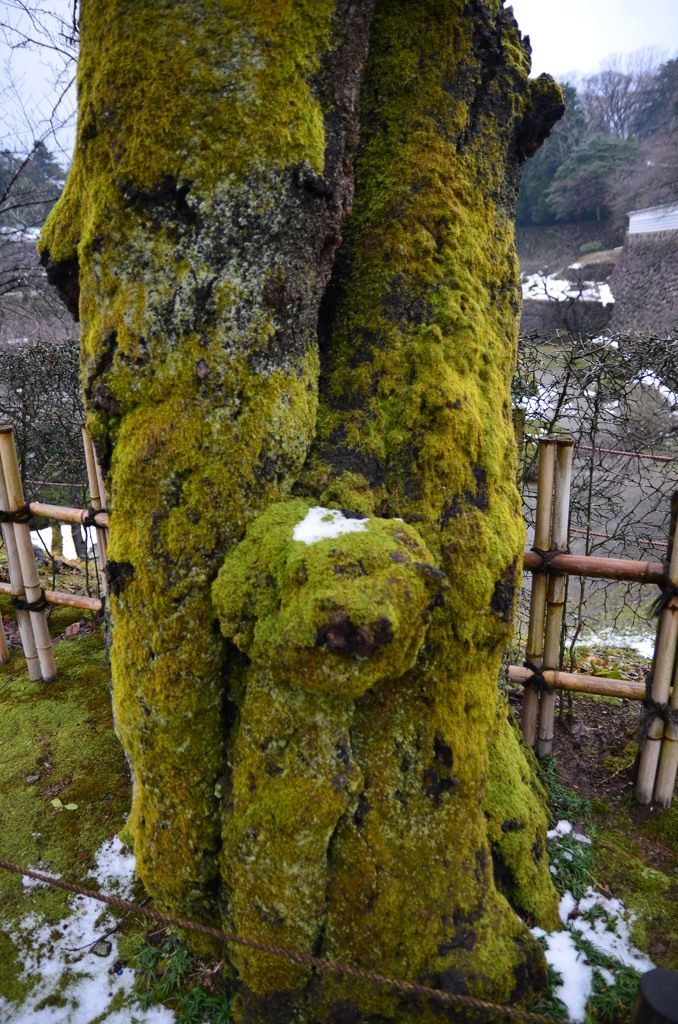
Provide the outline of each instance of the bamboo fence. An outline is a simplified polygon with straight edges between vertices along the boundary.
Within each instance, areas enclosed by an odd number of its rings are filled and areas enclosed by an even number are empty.
[[[91,440],[83,427],[83,439],[93,507],[87,510],[38,502],[25,502],[21,481],[13,431],[10,426],[0,426],[0,511],[17,514],[17,518],[2,523],[2,533],[7,559],[10,583],[0,583],[0,593],[10,593],[15,603],[17,620],[30,680],[52,681],[57,676],[45,607],[49,604],[74,607],[96,612],[103,608],[103,600],[42,589],[39,579],[35,554],[31,541],[28,520],[32,516],[43,516],[57,522],[95,526],[103,566],[108,538],[108,515],[105,509],[103,480]],[[0,621],[0,664],[9,658],[4,630]]]
[[[56,679],[56,667],[35,556],[31,541],[28,521],[9,523],[14,543],[6,548],[9,563],[11,558],[17,599],[24,600],[27,606],[32,635],[27,658],[30,673],[34,650],[37,657],[40,675],[34,667],[32,678],[41,678],[47,682]],[[16,513],[26,508],[14,441],[12,427],[0,427],[0,459],[3,481],[1,500],[3,512]]]
[[[556,689],[645,701],[647,709],[641,733],[636,799],[645,805],[653,800],[661,807],[670,808],[678,764],[678,544],[673,543],[678,511],[678,501],[674,500],[669,548],[672,552],[668,572],[662,564],[623,559],[611,559],[567,553],[573,444],[572,439],[547,437],[538,440],[538,475],[534,548],[524,554],[524,569],[533,572],[525,667],[509,665],[509,681],[524,685],[522,728],[525,741],[537,749],[539,758],[552,754]],[[643,684],[564,672],[558,668],[565,599],[565,579],[568,575],[656,584],[663,588],[662,610],[655,651],[650,699]]]
[[[675,680],[676,649],[678,642],[678,594],[666,600],[661,615],[655,650],[649,706],[644,729],[644,740],[640,754],[635,792],[637,801],[642,804],[649,804],[653,798],[663,807],[670,807],[675,777],[675,764],[670,748],[675,749],[676,732],[672,722],[660,714],[661,708],[675,710],[677,704],[668,705],[671,682]],[[678,586],[678,545],[671,536],[672,549],[668,574],[668,584],[669,588]]]

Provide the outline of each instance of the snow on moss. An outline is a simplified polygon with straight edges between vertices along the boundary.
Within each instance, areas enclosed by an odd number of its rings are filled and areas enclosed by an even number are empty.
[[[323,539],[334,538],[346,533],[364,531],[367,527],[368,519],[359,519],[345,516],[341,511],[334,509],[329,509],[319,506],[310,508],[304,519],[294,527],[293,539],[309,545]]]

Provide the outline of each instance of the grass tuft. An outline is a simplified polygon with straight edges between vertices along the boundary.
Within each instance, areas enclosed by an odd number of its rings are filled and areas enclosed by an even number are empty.
[[[132,957],[132,964],[135,968],[137,997],[144,1011],[158,1003],[164,1003],[175,1011],[177,1024],[230,1024],[232,997],[229,993],[213,990],[221,983],[215,971],[205,968],[205,962],[194,957],[189,948],[175,931],[168,930],[159,944],[151,944],[141,935]],[[200,983],[208,979],[209,991]]]

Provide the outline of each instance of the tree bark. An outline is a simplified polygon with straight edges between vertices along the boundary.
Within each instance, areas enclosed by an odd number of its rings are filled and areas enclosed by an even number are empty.
[[[40,246],[50,276],[83,323],[82,375],[88,419],[110,489],[109,586],[116,727],[135,774],[131,827],[140,875],[151,894],[170,910],[218,921],[245,934],[405,977],[501,1000],[519,1000],[544,978],[542,952],[499,891],[547,925],[557,916],[544,851],[545,811],[532,770],[497,702],[496,677],[510,630],[524,535],[515,479],[509,388],[520,304],[511,220],[521,168],[563,110],[558,88],[546,76],[528,83],[529,53],[510,14],[495,1],[357,2],[220,3],[102,4],[82,0],[78,144],[67,188],[44,231]],[[434,1008],[234,948],[228,951],[239,1021],[434,1020]],[[345,511],[341,537],[304,544],[293,533],[313,505]]]

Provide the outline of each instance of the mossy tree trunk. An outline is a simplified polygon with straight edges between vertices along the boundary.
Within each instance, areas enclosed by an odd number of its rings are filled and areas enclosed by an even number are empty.
[[[89,420],[110,491],[109,579],[115,722],[135,775],[131,826],[140,877],[161,905],[257,937],[398,975],[501,1000],[520,1000],[543,978],[542,952],[507,902],[550,925],[556,904],[544,855],[545,814],[534,772],[497,700],[496,677],[510,630],[524,533],[515,479],[509,389],[520,305],[511,218],[522,165],[562,111],[559,89],[546,77],[528,83],[529,55],[511,15],[498,0],[361,0],[100,3],[82,0],[78,141],[68,184],[40,239],[47,272],[83,325],[82,376]],[[337,1021],[438,1019],[429,1008],[255,954],[228,949],[240,1021]],[[306,543],[295,529],[316,505],[340,511],[337,536]]]

